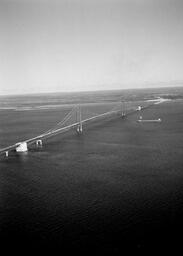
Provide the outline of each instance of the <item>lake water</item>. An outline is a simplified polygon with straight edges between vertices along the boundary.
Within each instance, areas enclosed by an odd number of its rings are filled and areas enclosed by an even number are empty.
[[[12,249],[21,249],[24,244],[29,249],[58,249],[61,253],[75,250],[85,254],[94,253],[120,255],[125,249],[138,251],[145,250],[177,248],[181,245],[181,238],[178,233],[182,230],[183,180],[183,100],[173,100],[152,107],[143,111],[143,118],[152,119],[162,118],[162,123],[137,123],[138,114],[133,114],[124,119],[118,116],[84,126],[84,133],[78,136],[74,130],[51,138],[43,142],[42,149],[32,145],[26,154],[17,154],[13,151],[8,158],[1,156],[0,163],[0,243]],[[29,102],[22,96],[22,100],[12,97],[6,100],[6,108],[0,110],[0,123],[1,147],[6,146],[17,141],[34,136],[51,127],[55,122],[60,120],[69,109],[67,102],[57,99],[47,95],[54,106],[40,109],[35,107],[45,106],[44,96],[40,96],[44,104],[36,104],[31,98]],[[107,104],[115,99],[113,96],[104,97],[102,102]],[[90,104],[94,98],[95,104],[101,102],[101,94],[97,102],[95,96],[90,95]],[[25,101],[27,107],[35,109],[25,110]],[[72,105],[78,100],[68,102]],[[119,99],[119,91],[115,97]],[[139,95],[137,100],[142,100]],[[84,103],[87,103],[87,95]],[[98,104],[96,109],[100,110]],[[41,101],[32,96],[35,100]],[[8,105],[12,109],[7,109]]]

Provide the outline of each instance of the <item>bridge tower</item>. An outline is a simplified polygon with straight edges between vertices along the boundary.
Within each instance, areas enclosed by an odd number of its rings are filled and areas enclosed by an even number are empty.
[[[124,117],[125,115],[125,101],[121,99],[121,116]]]
[[[78,122],[77,129],[77,133],[80,134],[83,132],[82,123],[81,108],[81,107],[79,104],[76,112],[76,122]]]

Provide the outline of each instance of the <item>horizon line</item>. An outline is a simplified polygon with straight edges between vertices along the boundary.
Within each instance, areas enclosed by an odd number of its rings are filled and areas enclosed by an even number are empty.
[[[34,95],[51,94],[61,94],[80,93],[98,92],[113,91],[133,90],[141,90],[146,89],[144,90],[153,89],[158,89],[165,88],[163,89],[170,88],[178,88],[183,87],[183,81],[179,81],[181,82],[175,82],[173,83],[178,83],[178,85],[169,85],[165,83],[167,82],[159,82],[165,84],[164,86],[160,85],[161,86],[152,86],[152,85],[145,87],[136,87],[126,88],[128,87],[123,88],[105,89],[85,90],[81,90],[63,91],[44,91],[36,92],[18,93],[10,93],[0,94],[0,97],[7,96],[21,96]]]

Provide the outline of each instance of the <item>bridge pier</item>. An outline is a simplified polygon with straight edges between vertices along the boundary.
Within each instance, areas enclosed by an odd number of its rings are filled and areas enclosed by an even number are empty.
[[[9,153],[8,151],[5,151],[5,156],[8,157]]]
[[[36,141],[36,146],[42,146],[43,144],[41,139],[37,140]]]
[[[16,152],[27,152],[28,151],[27,142],[20,142],[15,144],[17,145],[16,149]]]
[[[137,108],[137,111],[141,111],[142,109],[141,105],[140,107],[139,105]]]
[[[81,122],[77,127],[77,132],[78,134],[82,134],[83,131],[82,124]]]

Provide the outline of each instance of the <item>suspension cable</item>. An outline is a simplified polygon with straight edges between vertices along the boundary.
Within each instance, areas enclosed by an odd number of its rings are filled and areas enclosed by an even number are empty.
[[[48,133],[54,130],[60,125],[60,126],[67,122],[70,118],[77,107],[78,106],[74,106],[70,112],[65,116],[63,120],[59,122],[52,128],[48,130],[42,134],[41,135],[47,134]]]

